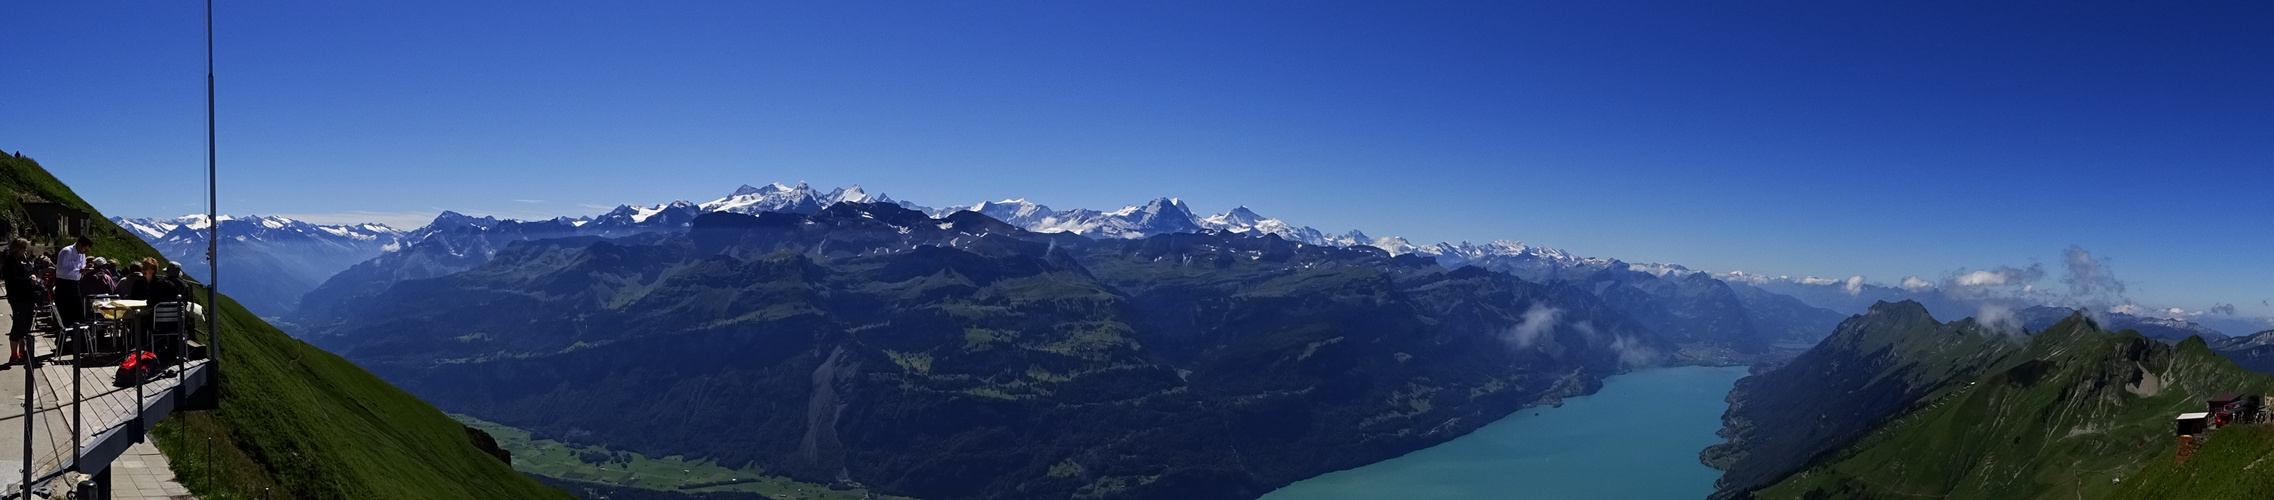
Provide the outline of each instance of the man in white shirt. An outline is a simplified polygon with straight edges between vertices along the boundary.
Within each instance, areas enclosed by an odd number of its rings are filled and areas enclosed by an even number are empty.
[[[88,260],[88,254],[93,245],[89,237],[82,235],[77,238],[74,245],[64,247],[58,252],[53,290],[58,312],[66,325],[78,323],[86,319],[86,304],[79,291],[79,282]]]

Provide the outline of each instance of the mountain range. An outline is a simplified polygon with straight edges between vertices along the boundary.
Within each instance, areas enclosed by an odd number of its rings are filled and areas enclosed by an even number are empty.
[[[623,205],[600,215],[529,221],[469,217],[447,211],[427,226],[405,232],[377,224],[318,225],[277,217],[223,218],[224,243],[231,262],[276,278],[244,285],[247,304],[268,317],[297,319],[305,294],[316,293],[314,309],[323,309],[399,279],[432,277],[469,268],[487,258],[500,243],[522,239],[582,235],[618,235],[657,230],[683,230],[695,216],[713,212],[752,214],[768,212],[811,214],[837,202],[890,203],[938,217],[967,209],[1031,231],[1101,238],[1139,238],[1167,234],[1211,231],[1241,234],[1271,234],[1287,240],[1322,246],[1372,246],[1396,255],[1413,254],[1431,257],[1448,269],[1472,264],[1534,280],[1588,280],[1604,270],[1634,271],[1668,279],[1699,272],[1679,265],[1628,263],[1614,259],[1577,256],[1560,250],[1510,241],[1415,244],[1398,237],[1372,237],[1355,230],[1337,234],[1264,216],[1244,206],[1215,215],[1199,215],[1176,198],[1162,198],[1109,211],[1082,209],[1058,210],[1021,199],[932,208],[868,193],[859,186],[824,191],[804,184],[742,186],[721,198],[701,203],[682,201],[653,205]],[[1710,275],[1740,297],[1766,300],[1778,295],[1799,299],[1771,305],[1754,299],[1747,307],[1774,309],[1750,315],[1783,317],[1767,329],[1823,332],[1838,316],[1794,313],[1796,305],[1854,315],[1880,300],[1914,300],[1940,315],[1955,317],[1977,314],[1980,302],[1947,296],[1932,283],[1910,279],[1899,288],[1866,283],[1859,277],[1840,280],[1759,276],[1732,271]],[[171,219],[114,219],[196,273],[202,273],[203,216]],[[2153,326],[2141,330],[2175,342],[2183,331],[2224,336],[2185,320],[2126,315],[2138,324],[2165,323],[2172,335],[2157,335]],[[435,248],[389,259],[404,261],[346,273],[358,263],[411,247],[438,234],[445,235]],[[2254,322],[2203,317],[2233,324],[2221,328],[2248,328]],[[348,279],[327,288],[323,283],[340,275]],[[1783,335],[1789,340],[1807,340],[1804,335]],[[510,226],[492,233],[490,227]]]
[[[1295,480],[1384,459],[1456,437],[1525,406],[1593,391],[1604,376],[1658,360],[1690,343],[1725,346],[1731,339],[1665,337],[1577,286],[1536,283],[1475,267],[1447,270],[1427,258],[1362,247],[1313,246],[1268,234],[1174,233],[1133,240],[1032,232],[971,210],[940,217],[886,203],[838,203],[813,214],[713,212],[696,217],[687,231],[513,241],[477,267],[438,278],[406,280],[337,310],[342,319],[303,335],[431,401],[490,421],[657,456],[678,455],[919,498],[1251,498]]]
[[[2018,306],[2006,323],[1935,323],[1928,314],[1987,310],[1929,284],[1890,287],[1850,280],[1772,278],[1588,257],[1515,242],[1418,244],[1351,231],[1337,235],[1263,216],[1245,207],[1201,216],[1173,197],[1113,210],[1058,210],[1019,199],[933,209],[852,188],[823,191],[802,184],[746,186],[711,202],[623,206],[599,215],[527,221],[444,213],[420,229],[315,225],[271,217],[223,220],[224,243],[285,256],[307,244],[367,250],[334,240],[389,243],[307,288],[287,317],[294,332],[445,408],[564,440],[601,444],[654,456],[684,455],[813,481],[930,498],[1249,498],[1296,479],[1371,462],[1449,439],[1524,406],[1590,392],[1610,373],[1650,364],[1765,364],[1732,394],[1729,442],[1703,456],[1728,471],[1723,492],[1775,491],[1793,470],[1816,467],[2033,344],[2078,330],[2075,309]],[[2218,352],[2243,357],[2252,346],[2183,320],[2096,311],[2091,328],[2130,329],[2169,348],[2197,337],[2236,347]],[[171,251],[196,251],[203,218],[120,221],[144,239],[177,240]],[[316,277],[322,268],[271,266]],[[914,414],[938,422],[905,429]]]
[[[254,279],[228,282],[231,294],[256,313],[266,317],[280,317],[296,310],[302,297],[330,277],[354,265],[400,248],[407,233],[381,224],[321,225],[275,216],[219,217],[223,237],[222,265],[234,276],[258,276]],[[205,255],[211,235],[205,214],[166,219],[115,217],[109,220],[143,240],[180,265],[189,276],[206,277],[210,271]]]

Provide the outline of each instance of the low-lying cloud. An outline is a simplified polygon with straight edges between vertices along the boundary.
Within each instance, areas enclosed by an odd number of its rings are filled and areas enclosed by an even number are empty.
[[[1838,286],[1845,292],[1852,296],[1860,294],[1866,278],[1859,275],[1843,279],[1823,278],[1812,276],[1806,276],[1797,281],[1803,284],[1825,286]]]
[[[2072,245],[2063,252],[2067,273],[2062,280],[2068,287],[2068,299],[2078,304],[2088,306],[2098,305],[2103,307],[2129,303],[2125,295],[2127,284],[2117,279],[2109,268],[2106,259],[2095,257],[2079,246]]]
[[[2046,273],[2041,265],[2033,264],[2025,268],[2002,266],[1989,269],[1969,271],[1962,269],[1945,278],[1941,287],[1948,294],[1958,299],[1977,300],[2000,298],[2025,298],[2035,294],[2035,284],[2043,279]]]
[[[1641,367],[1654,365],[1657,361],[1659,356],[1656,350],[1649,347],[1643,342],[1638,339],[1624,335],[1617,335],[1609,347],[1618,353],[1620,364],[1626,367]]]
[[[1916,276],[1908,276],[1900,284],[1901,288],[1907,291],[1914,292],[1922,292],[1936,288],[1934,283],[1920,278]]]
[[[2049,276],[2042,264],[2032,264],[2027,267],[2002,266],[1980,270],[1960,270],[1952,273],[1943,280],[1941,287],[1949,298],[1973,302],[1980,308],[1976,319],[1983,324],[2002,329],[2007,321],[2019,322],[2014,311],[2031,305],[2042,304],[2085,309],[2094,320],[2106,323],[2108,313],[2172,317],[2193,314],[2180,310],[2149,309],[2133,303],[2126,294],[2130,284],[2118,278],[2106,258],[2098,257],[2078,245],[2071,245],[2062,252],[2060,284],[2064,285],[2056,290],[2036,286]],[[2208,312],[2233,311],[2232,305],[2222,304]],[[1907,279],[1903,287],[1913,289],[1914,283]]]
[[[2010,306],[1996,302],[1985,302],[1980,305],[1975,318],[1978,323],[1994,331],[2005,334],[2014,335],[2024,333],[2024,327],[2022,319]]]
[[[1542,336],[1552,332],[1562,314],[1562,310],[1535,302],[1530,306],[1516,325],[1510,328],[1503,338],[1519,349],[1529,348]]]

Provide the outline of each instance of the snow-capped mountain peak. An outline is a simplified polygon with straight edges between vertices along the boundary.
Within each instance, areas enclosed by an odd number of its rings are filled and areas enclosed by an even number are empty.
[[[871,195],[858,185],[847,188],[834,189],[826,193],[817,191],[805,182],[799,182],[794,187],[776,183],[755,187],[744,185],[725,197],[694,206],[699,213],[718,212],[753,214],[764,212],[805,213],[810,214],[837,203],[849,202],[860,203],[891,203],[890,198],[881,194]]]
[[[112,217],[113,222],[145,239],[154,239],[162,237],[178,228],[186,227],[195,230],[203,230],[210,227],[205,214],[191,214],[169,219],[154,218],[134,218]],[[226,221],[237,220],[232,215],[221,215],[218,220]],[[278,218],[287,221],[291,220]]]
[[[236,242],[284,244],[314,243],[356,246],[368,244],[392,244],[406,233],[379,223],[321,225],[279,216],[223,216],[218,217],[222,239]],[[212,227],[202,213],[167,219],[113,217],[111,221],[156,246],[202,249],[211,235],[207,230]]]
[[[1240,206],[1224,213],[1203,217],[1195,222],[1204,229],[1237,233],[1274,234],[1284,239],[1318,245],[1347,246],[1370,245],[1373,240],[1356,231],[1341,237],[1330,236],[1318,230],[1308,227],[1298,227],[1278,219],[1266,217],[1244,206]]]
[[[1221,214],[1209,216],[1203,219],[1205,226],[1234,226],[1251,227],[1268,220],[1276,220],[1266,218],[1243,205]]]
[[[831,200],[831,204],[838,203],[852,202],[857,203],[869,203],[876,202],[877,199],[866,194],[860,186],[856,184],[848,188],[840,189],[832,192],[827,198]]]

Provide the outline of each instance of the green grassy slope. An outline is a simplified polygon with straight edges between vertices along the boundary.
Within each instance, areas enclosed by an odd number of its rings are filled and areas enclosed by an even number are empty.
[[[570,498],[566,492],[542,485],[477,447],[465,427],[433,407],[338,357],[288,337],[224,296],[220,310],[224,396],[217,410],[179,413],[153,431],[158,446],[171,457],[179,477],[201,498],[390,498],[413,499],[462,498]],[[14,195],[0,198],[0,217],[21,228],[27,222],[22,203],[32,198],[68,204],[91,213],[97,255],[118,258],[159,257],[158,252],[111,223],[29,158],[0,157],[0,186]]]
[[[2204,398],[2230,391],[2263,394],[2274,387],[2274,377],[2248,372],[2212,352],[2199,338],[2172,347],[2132,332],[2108,333],[2079,318],[2073,318],[2032,337],[2026,350],[1985,371],[1963,388],[1945,393],[1805,470],[1757,493],[1758,498],[2106,498],[2114,495],[2124,479],[2158,461],[2168,461],[2173,453],[2172,416],[2200,409]]]
[[[1767,486],[1869,433],[1876,427],[1969,382],[2023,348],[2022,340],[1984,328],[1970,320],[1939,323],[1917,302],[1882,303],[1840,325],[1828,338],[1782,367],[1742,379],[1732,388],[1722,434],[1731,441],[1708,448],[1700,456],[1708,465],[1728,471],[1717,484],[1719,498]]]
[[[528,431],[463,415],[452,415],[458,420],[495,436],[501,448],[513,453],[516,469],[539,476],[627,487],[685,493],[735,492],[759,494],[769,498],[825,500],[906,500],[905,496],[875,495],[858,488],[833,489],[825,485],[801,482],[766,473],[756,467],[728,468],[713,460],[691,459],[680,456],[650,457],[644,454],[594,445],[582,445],[535,437]]]
[[[2274,424],[2250,424],[2226,427],[2213,432],[2186,464],[2175,462],[2175,451],[2167,448],[2162,456],[2117,485],[2111,498],[2165,499],[2176,498],[2212,500],[2221,499],[2265,499],[2274,489],[2274,463]]]

